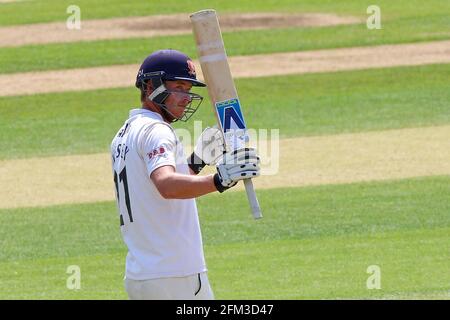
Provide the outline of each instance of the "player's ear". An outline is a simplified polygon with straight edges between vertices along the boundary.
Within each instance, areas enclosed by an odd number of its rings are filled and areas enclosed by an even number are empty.
[[[151,82],[152,81],[146,81],[142,87],[141,92],[141,101],[143,102],[147,100],[149,96],[153,91],[153,86]]]
[[[148,95],[150,93],[153,92],[153,88],[154,90],[152,83],[152,81],[147,81],[146,84],[146,89]]]

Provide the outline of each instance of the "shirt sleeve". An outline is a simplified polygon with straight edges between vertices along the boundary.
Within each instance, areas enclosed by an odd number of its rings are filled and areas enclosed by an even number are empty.
[[[176,146],[177,142],[175,134],[171,128],[164,124],[155,124],[143,130],[142,136],[140,142],[140,153],[145,163],[148,175],[149,177],[153,171],[160,167],[167,165],[172,165],[176,170]]]

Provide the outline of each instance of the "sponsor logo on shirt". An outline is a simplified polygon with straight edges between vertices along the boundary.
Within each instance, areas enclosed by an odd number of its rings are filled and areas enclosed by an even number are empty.
[[[148,153],[147,154],[147,155],[149,159],[150,160],[156,157],[162,156],[166,156],[166,151],[164,147],[159,147]]]

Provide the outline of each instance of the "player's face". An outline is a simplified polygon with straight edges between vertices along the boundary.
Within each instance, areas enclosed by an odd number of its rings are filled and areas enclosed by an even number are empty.
[[[182,80],[175,81],[166,81],[165,84],[166,89],[172,93],[168,97],[164,102],[167,107],[168,111],[173,114],[177,118],[181,118],[184,112],[186,107],[191,101],[191,97],[189,93],[193,85],[190,82]]]

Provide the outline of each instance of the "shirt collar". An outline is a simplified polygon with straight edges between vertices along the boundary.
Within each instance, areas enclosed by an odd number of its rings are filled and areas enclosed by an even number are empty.
[[[139,115],[146,116],[155,119],[159,120],[164,121],[162,117],[159,113],[146,109],[140,108],[136,108],[138,109],[134,109],[130,110],[129,114],[129,118]]]

